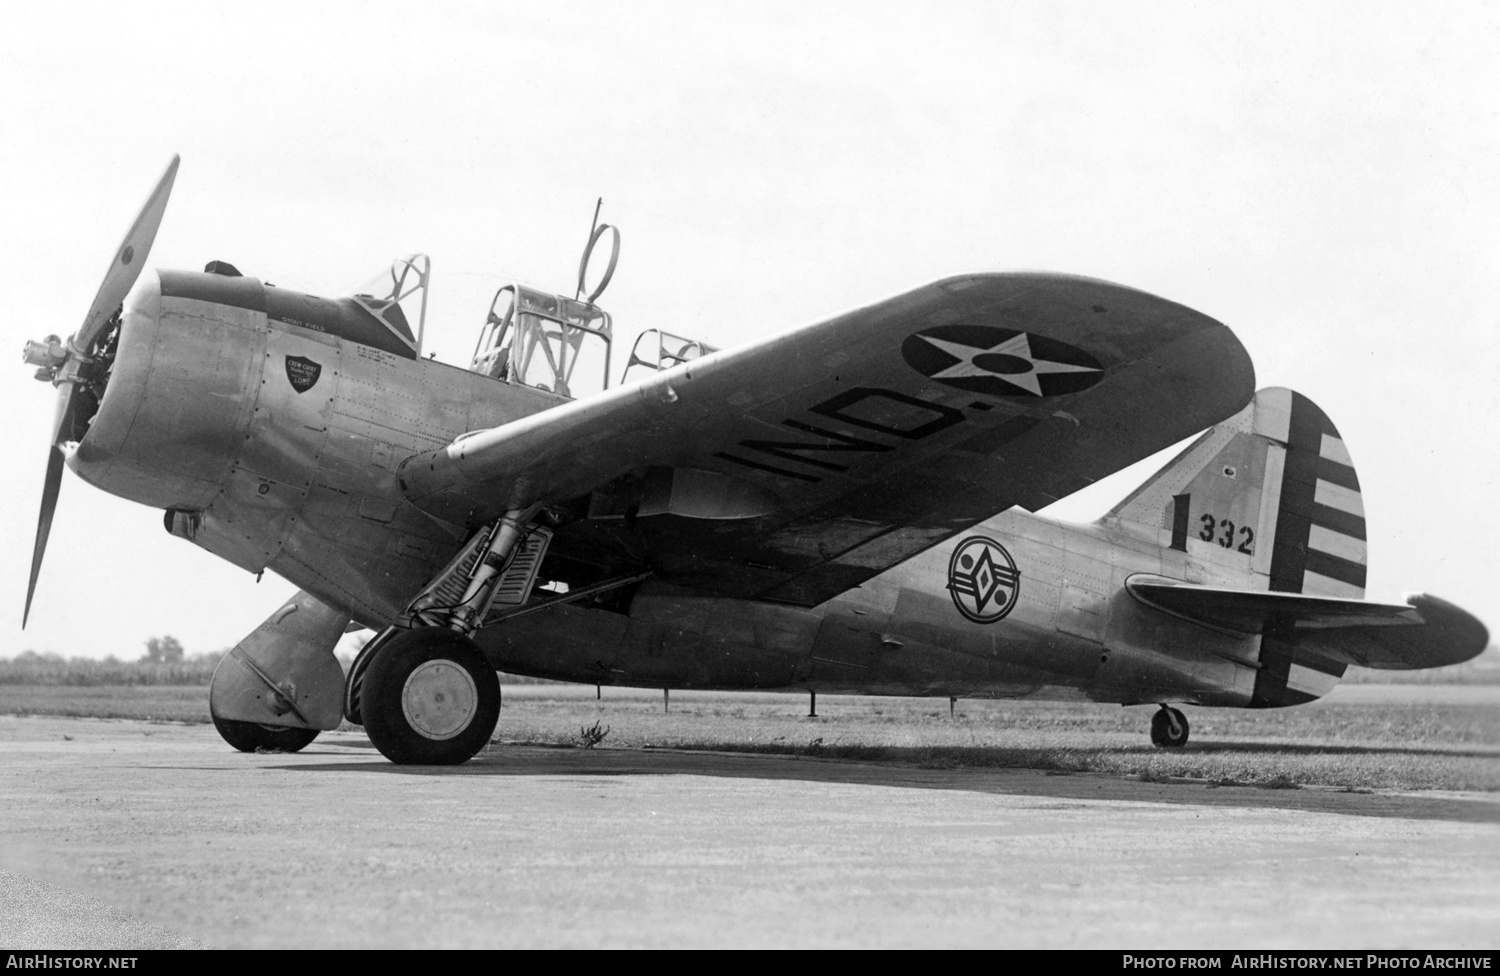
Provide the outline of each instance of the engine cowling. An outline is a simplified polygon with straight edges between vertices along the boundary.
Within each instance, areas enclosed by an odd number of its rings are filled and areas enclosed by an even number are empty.
[[[222,490],[248,432],[265,359],[266,329],[251,311],[206,301],[163,297],[160,272],[144,274],[124,305],[119,339],[104,394],[68,464],[81,478],[108,492],[155,508],[196,511],[206,508]]]

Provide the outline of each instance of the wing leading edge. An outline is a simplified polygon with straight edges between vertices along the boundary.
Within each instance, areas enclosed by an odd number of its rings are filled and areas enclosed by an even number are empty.
[[[1133,577],[1125,584],[1131,595],[1148,606],[1210,627],[1242,634],[1270,634],[1307,652],[1341,664],[1388,670],[1415,670],[1457,664],[1480,655],[1489,643],[1488,631],[1477,618],[1450,603],[1430,595],[1411,595],[1405,605],[1383,604],[1363,600],[1205,586],[1151,577]]]
[[[719,483],[718,495],[739,500],[715,519],[688,504],[630,511],[627,546],[654,573],[703,591],[813,606],[1000,511],[1018,505],[1033,511],[1231,415],[1251,399],[1255,375],[1247,353],[1227,327],[1183,306],[1120,285],[1059,274],[978,274],[946,279],[816,325],[693,361],[637,383],[469,435],[442,449],[407,459],[400,472],[402,488],[416,505],[445,520],[473,526],[534,502],[560,503],[675,474],[679,483]],[[553,551],[598,543],[614,529],[595,517],[559,531]]]

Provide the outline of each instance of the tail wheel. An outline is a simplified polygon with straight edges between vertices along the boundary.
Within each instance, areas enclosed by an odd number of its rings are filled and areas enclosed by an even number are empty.
[[[1187,743],[1189,736],[1189,724],[1182,711],[1164,705],[1153,715],[1151,725],[1151,740],[1155,746],[1168,748],[1179,748]]]
[[[213,724],[223,739],[234,748],[242,752],[275,751],[290,753],[300,751],[317,737],[319,730],[302,728],[272,726],[258,723],[224,719],[212,715]]]
[[[374,653],[365,673],[360,694],[360,710],[369,739],[385,757],[398,764],[453,765],[463,763],[479,752],[488,742],[498,720],[501,698],[498,676],[471,639],[442,628],[418,628],[394,636]]]

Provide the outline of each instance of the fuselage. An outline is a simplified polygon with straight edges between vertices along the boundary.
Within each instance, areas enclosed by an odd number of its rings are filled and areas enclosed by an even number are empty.
[[[810,609],[697,595],[685,587],[645,584],[625,615],[562,605],[483,630],[475,637],[501,670],[560,679],[646,687],[788,690],[894,695],[1074,699],[1130,703],[1169,701],[1214,705],[1247,705],[1256,689],[1259,636],[1226,634],[1162,614],[1135,601],[1123,587],[1133,574],[1180,576],[1186,556],[1104,524],[1073,525],[1012,509],[975,527],[819,606]],[[993,585],[960,563],[966,555],[975,563],[988,555],[1005,579]]]
[[[411,505],[400,489],[396,470],[404,459],[564,402],[565,398],[352,339],[334,303],[267,287],[252,279],[166,272],[145,276],[125,306],[119,345],[105,396],[69,463],[80,476],[106,491],[166,511],[168,529],[251,573],[270,569],[369,627],[391,624],[463,544],[473,527],[440,520]],[[1256,691],[1260,637],[1221,633],[1136,603],[1123,586],[1134,573],[1211,583],[1224,571],[1117,524],[1070,525],[1017,510],[1001,513],[815,608],[700,595],[687,580],[646,580],[623,602],[555,606],[482,629],[475,637],[494,665],[504,671],[592,683],[681,688],[799,689],[903,695],[1083,698],[1128,703],[1171,701],[1218,705],[1247,705]]]

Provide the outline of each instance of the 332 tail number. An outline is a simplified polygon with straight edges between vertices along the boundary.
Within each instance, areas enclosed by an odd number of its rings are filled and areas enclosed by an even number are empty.
[[[1202,527],[1198,537],[1205,541],[1216,542],[1221,547],[1226,549],[1233,548],[1240,553],[1253,554],[1254,548],[1254,531],[1246,526],[1237,527],[1240,538],[1239,546],[1235,546],[1236,525],[1230,520],[1217,518],[1211,514],[1204,513],[1201,517]]]

